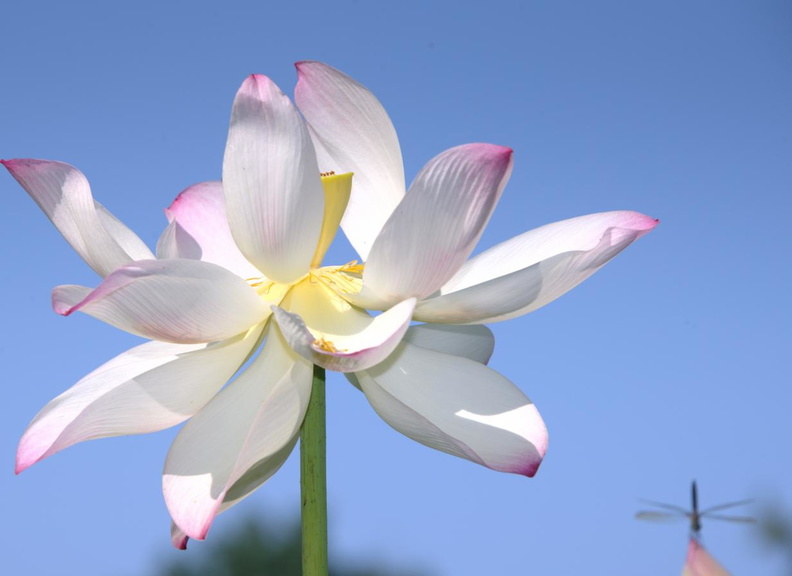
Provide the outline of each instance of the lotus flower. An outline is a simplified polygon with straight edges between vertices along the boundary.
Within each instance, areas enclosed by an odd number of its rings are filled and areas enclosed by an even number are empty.
[[[74,443],[100,437],[151,432],[187,421],[168,452],[163,475],[164,497],[174,522],[173,543],[183,548],[188,537],[203,539],[217,514],[249,495],[281,466],[295,445],[311,391],[312,365],[346,373],[387,423],[416,441],[496,470],[533,476],[548,446],[546,428],[534,405],[520,389],[486,365],[494,345],[492,333],[482,324],[528,313],[567,292],[657,223],[636,212],[611,212],[572,219],[530,231],[468,260],[513,169],[511,149],[489,144],[470,144],[442,152],[422,169],[405,195],[400,149],[391,122],[378,101],[364,88],[336,70],[317,63],[300,63],[297,101],[305,118],[267,77],[255,75],[246,79],[235,98],[223,166],[223,182],[197,184],[181,193],[166,212],[170,223],[158,242],[156,258],[135,235],[93,199],[85,176],[67,164],[36,160],[2,161],[74,248],[103,279],[98,287],[60,286],[53,291],[53,308],[64,316],[78,310],[131,333],[152,339],[104,364],[47,405],[25,430],[17,455],[17,473]],[[340,223],[365,264],[320,265]]]
[[[711,556],[694,536],[690,539],[686,561],[682,572],[682,576],[730,576],[728,572]]]

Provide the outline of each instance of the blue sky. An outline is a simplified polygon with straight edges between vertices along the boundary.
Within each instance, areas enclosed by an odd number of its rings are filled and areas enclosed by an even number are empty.
[[[390,567],[424,567],[440,576],[487,574],[671,575],[680,572],[688,538],[685,525],[650,525],[632,519],[642,497],[686,505],[690,480],[698,479],[703,505],[756,497],[751,514],[773,505],[792,512],[791,384],[786,363],[790,348],[790,238],[784,223],[792,208],[792,7],[783,0],[670,2],[492,2],[225,2],[147,2],[11,3],[0,21],[0,158],[33,157],[71,162],[89,177],[95,197],[153,246],[166,221],[162,211],[180,190],[198,181],[219,179],[231,102],[245,75],[264,72],[291,94],[296,60],[320,59],[352,75],[380,97],[399,133],[409,181],[426,161],[446,148],[469,142],[491,142],[515,149],[515,169],[479,250],[546,222],[603,210],[634,209],[662,219],[659,227],[570,294],[529,316],[493,326],[497,349],[490,365],[520,385],[539,407],[550,429],[550,451],[535,479],[504,475],[425,448],[392,431],[344,379],[330,378],[328,393],[330,524],[332,553],[347,560],[377,558]],[[6,307],[0,341],[5,393],[0,420],[0,484],[4,497],[1,537],[4,565],[12,574],[146,575],[159,562],[179,555],[170,549],[167,515],[160,492],[160,470],[175,429],[154,435],[100,440],[71,448],[15,477],[12,464],[18,438],[39,408],[91,370],[139,341],[86,316],[61,318],[49,309],[50,289],[57,284],[95,284],[97,280],[10,176],[0,174],[0,248],[5,271],[1,289]],[[735,575],[769,576],[781,572],[781,559],[760,547],[757,528],[705,522],[704,543]],[[294,458],[253,498],[219,518],[212,531],[220,533],[251,512],[284,519],[298,511],[298,466]],[[350,248],[340,245],[337,259],[352,259]]]

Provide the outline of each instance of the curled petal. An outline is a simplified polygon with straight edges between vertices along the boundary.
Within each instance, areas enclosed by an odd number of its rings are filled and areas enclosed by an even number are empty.
[[[387,423],[403,434],[427,446],[467,459],[495,470],[533,476],[536,472],[547,449],[547,433],[544,422],[533,404],[520,390],[500,374],[477,362],[402,343],[394,354],[374,368],[356,373],[360,386],[374,409]]]
[[[222,182],[203,182],[189,187],[181,192],[165,212],[170,224],[161,236],[157,246],[157,258],[184,258],[205,261],[219,265],[233,272],[243,278],[252,278],[260,276],[260,272],[243,256],[232,237],[227,218]]]
[[[295,100],[308,121],[321,171],[355,172],[352,194],[341,225],[348,238],[363,260],[367,259],[371,246],[384,224],[404,195],[405,185],[402,156],[396,132],[384,108],[368,89],[341,72],[320,62],[305,61],[297,63],[298,81],[295,91]]]
[[[468,261],[440,291],[440,295],[420,302],[416,308],[415,319],[428,322],[451,323],[481,323],[507,320],[533,311],[564,294],[593,274],[631,243],[653,229],[659,222],[649,217],[635,212],[621,211],[588,215],[551,224],[529,231],[480,254]]]
[[[318,241],[324,214],[324,196],[314,149],[304,121],[289,100],[268,77],[253,74],[245,80],[235,97],[223,167],[223,181],[229,225],[235,242],[247,259],[269,278],[284,283],[294,282],[308,272]]]
[[[244,497],[267,479],[283,464],[296,441],[310,396],[313,369],[310,363],[290,350],[275,327],[271,325],[263,350],[250,366],[187,423],[174,441],[166,460],[163,477],[163,489],[167,505],[174,522],[185,535],[197,539],[203,539],[215,517],[223,508]]]
[[[20,472],[35,463],[78,442],[105,437],[153,432],[179,424],[194,414],[208,402],[243,363],[261,333],[259,329],[218,343],[185,345],[155,342],[149,342],[125,352],[103,365],[45,406],[29,425],[21,439],[17,455],[16,472]]]
[[[351,372],[366,369],[384,360],[398,345],[409,326],[416,301],[414,298],[408,299],[377,316],[373,317],[353,307],[322,285],[303,284],[294,288],[290,296],[289,307],[293,313],[273,306],[274,316],[286,340],[295,351],[315,364],[332,371]]]
[[[120,268],[111,274],[95,289],[81,299],[87,289],[73,286],[56,287],[52,294],[53,307],[58,314],[67,315],[79,310],[125,331],[152,339],[185,344],[223,340],[246,331],[267,318],[271,313],[255,290],[239,277],[221,267],[206,262],[178,260],[145,260]]]
[[[385,224],[370,252],[363,277],[363,290],[353,301],[368,308],[382,309],[409,297],[425,298],[435,292],[456,273],[473,250],[491,215],[511,171],[513,151],[504,147],[486,144],[471,144],[450,149],[431,160],[417,176],[408,193]]]
[[[80,171],[66,163],[31,159],[16,159],[0,161],[39,206],[67,241],[92,269],[104,277],[115,269],[132,261],[153,258],[153,254],[134,233],[97,202],[93,199],[88,181]]]
[[[690,539],[686,561],[682,572],[682,576],[730,576],[726,569],[721,566],[694,537]]]

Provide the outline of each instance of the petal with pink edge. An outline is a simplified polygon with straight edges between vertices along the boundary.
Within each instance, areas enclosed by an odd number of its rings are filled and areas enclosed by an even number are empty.
[[[185,258],[205,261],[219,265],[233,272],[243,278],[254,278],[262,275],[242,254],[233,239],[227,219],[222,182],[204,182],[189,187],[181,192],[165,212],[170,223],[160,238],[157,247],[157,258]]]
[[[22,437],[17,454],[16,469],[18,473],[39,461],[76,443],[97,438],[154,432],[179,424],[197,412],[214,396],[243,363],[262,332],[260,328],[219,343],[185,345],[155,342],[149,342],[125,352],[103,365],[45,406],[29,425]]]
[[[355,172],[352,194],[341,225],[348,238],[363,260],[367,259],[371,246],[388,218],[404,196],[405,184],[402,156],[396,132],[388,115],[376,97],[366,88],[345,74],[320,62],[305,61],[297,63],[298,81],[295,91],[295,102],[306,117],[322,171]]]
[[[419,302],[415,314],[415,320],[443,323],[480,323],[502,321],[531,312],[551,302],[584,281],[630,244],[653,229],[659,223],[650,217],[634,212],[620,211],[588,215],[551,224],[532,230],[500,244],[470,259],[441,290],[439,296]]]
[[[290,101],[268,77],[253,74],[244,81],[234,101],[223,167],[223,181],[229,225],[236,244],[247,259],[268,278],[284,283],[295,281],[308,272],[318,242],[324,214],[324,195],[314,148],[304,121]]]
[[[547,449],[547,432],[544,422],[532,402],[513,384],[497,372],[478,362],[402,343],[393,355],[372,369],[356,373],[362,389],[375,411],[396,430],[425,445],[472,461],[495,470],[531,476],[536,472]]]
[[[417,176],[408,193],[385,224],[372,248],[364,270],[362,291],[350,300],[368,308],[382,309],[409,297],[425,298],[438,290],[456,273],[471,253],[486,225],[508,179],[512,165],[512,151],[504,147],[487,144],[470,144],[447,150],[430,161]]]
[[[175,259],[140,261],[120,268],[111,274],[95,289],[85,296],[86,288],[73,286],[55,287],[52,295],[53,307],[58,314],[67,315],[79,310],[125,331],[151,339],[184,344],[199,343],[223,340],[244,332],[265,320],[271,313],[255,290],[240,278],[222,267],[205,262]]]
[[[699,542],[695,538],[691,538],[688,549],[686,561],[682,572],[682,576],[730,576],[729,572],[715,560]]]
[[[165,500],[173,520],[184,535],[202,540],[226,499],[231,502],[242,497],[272,475],[284,462],[295,443],[310,397],[313,368],[310,363],[292,351],[281,337],[277,328],[271,325],[268,337],[261,353],[247,369],[186,424],[174,441],[165,463],[163,481]]]
[[[67,241],[92,269],[104,277],[118,267],[135,260],[154,258],[153,254],[135,234],[102,206],[93,199],[88,181],[80,171],[66,163],[32,159],[15,159],[0,161],[39,206]]]

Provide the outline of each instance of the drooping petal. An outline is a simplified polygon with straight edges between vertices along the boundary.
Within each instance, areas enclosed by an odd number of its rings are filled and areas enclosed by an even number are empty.
[[[273,306],[274,316],[286,340],[295,351],[315,364],[332,371],[350,372],[366,369],[384,360],[396,347],[409,327],[416,301],[414,298],[407,299],[379,315],[374,317],[352,306],[321,282],[306,280],[293,288],[288,297],[288,307],[291,312]]]
[[[137,236],[103,207],[93,199],[88,181],[80,171],[66,163],[32,159],[15,159],[0,161],[39,206],[67,241],[92,269],[103,277],[119,267],[136,260],[154,258],[153,254]]]
[[[171,260],[144,260],[120,268],[111,274],[95,289],[84,297],[86,288],[71,286],[56,287],[52,294],[53,307],[58,314],[67,315],[78,310],[128,332],[152,339],[185,344],[223,340],[246,331],[267,318],[271,312],[258,294],[245,281],[222,267],[205,262],[175,259]]]
[[[341,72],[320,62],[305,61],[297,63],[298,81],[295,91],[297,105],[306,117],[314,143],[321,171],[354,172],[354,184],[350,201],[341,225],[350,242],[363,260],[367,259],[371,246],[388,218],[404,196],[405,182],[402,157],[396,132],[387,113],[374,95],[362,85]]]
[[[373,368],[356,374],[362,389],[376,412],[390,425],[400,432],[425,445],[472,461],[495,470],[533,476],[536,472],[547,449],[547,432],[543,421],[534,405],[519,389],[500,374],[480,363],[468,359],[436,352],[403,342],[394,354]]]
[[[491,330],[485,326],[481,325],[460,326],[456,325],[423,324],[410,327],[404,337],[404,341],[416,346],[443,353],[470,359],[483,364],[487,364],[494,350],[495,340]]]
[[[491,215],[511,171],[513,151],[504,147],[486,144],[471,144],[450,149],[431,160],[417,176],[408,193],[387,221],[371,249],[363,277],[363,289],[352,301],[368,308],[381,309],[412,296],[422,299],[437,291],[456,273],[473,250]]]
[[[226,498],[232,503],[248,493],[248,488],[258,486],[281,466],[296,441],[310,395],[313,368],[310,363],[293,352],[282,339],[277,328],[271,325],[268,337],[260,356],[240,375],[184,426],[171,447],[164,468],[163,489],[167,506],[175,523],[190,538],[203,539]]]
[[[155,342],[149,342],[128,351],[101,366],[44,407],[29,425],[21,439],[17,455],[16,472],[20,472],[37,462],[78,442],[105,437],[146,433],[164,429],[180,423],[194,414],[212,398],[242,364],[261,333],[260,328],[219,343],[186,345]]]
[[[232,237],[227,218],[222,182],[204,182],[189,187],[181,192],[165,212],[170,224],[161,236],[157,246],[157,258],[183,258],[200,260],[217,264],[233,272],[243,278],[252,278],[260,276],[260,272],[243,256]]]
[[[451,323],[479,323],[501,321],[525,314],[545,305],[573,288],[590,276],[630,244],[654,228],[659,221],[635,212],[620,211],[588,215],[551,224],[529,231],[500,244],[470,259],[441,290],[441,295],[418,303],[414,319],[428,322]]]
[[[228,219],[233,238],[245,257],[270,279],[285,283],[295,281],[307,273],[318,242],[323,218],[324,197],[314,148],[304,121],[290,101],[268,77],[253,74],[244,81],[235,98],[223,166],[223,181]]]
[[[695,538],[691,538],[688,549],[686,561],[682,572],[682,576],[730,576],[729,572],[717,562]]]

